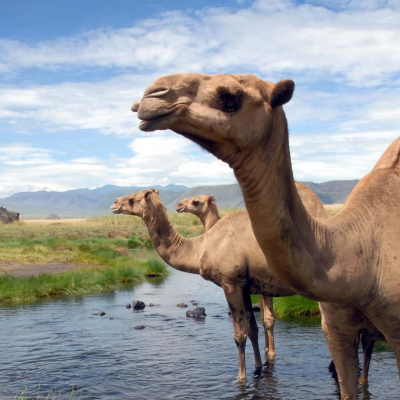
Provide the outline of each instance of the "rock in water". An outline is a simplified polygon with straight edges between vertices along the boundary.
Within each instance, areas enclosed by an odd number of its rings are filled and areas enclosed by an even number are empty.
[[[107,314],[103,311],[99,311],[98,314],[98,315],[103,316]]]
[[[182,302],[178,304],[177,303],[177,307],[187,307],[187,304],[186,304]]]
[[[153,303],[149,303],[149,304],[150,307],[154,307],[156,305]]]
[[[145,329],[145,326],[143,325],[137,325],[139,326],[135,326],[134,329],[140,330]]]
[[[206,309],[202,307],[198,307],[193,310],[189,310],[186,312],[186,316],[188,317],[195,318],[204,319],[206,315],[205,310]]]
[[[133,306],[129,303],[128,303],[124,306],[128,309],[129,309]]]
[[[133,308],[136,309],[144,309],[146,305],[145,304],[144,302],[138,300],[134,300],[132,303]]]

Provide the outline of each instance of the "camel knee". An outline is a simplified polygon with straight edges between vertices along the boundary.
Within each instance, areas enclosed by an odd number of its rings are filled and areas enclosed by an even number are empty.
[[[271,317],[268,317],[263,319],[263,325],[265,330],[269,330],[273,328],[275,323],[275,318]]]
[[[239,334],[234,334],[234,340],[237,347],[243,347],[245,345],[247,338],[247,334],[245,333],[241,333]]]

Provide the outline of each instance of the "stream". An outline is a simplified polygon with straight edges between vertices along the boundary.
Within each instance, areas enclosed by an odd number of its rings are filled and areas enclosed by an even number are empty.
[[[38,391],[44,399],[51,390],[57,399],[181,399],[282,399],[286,400],[313,399],[338,399],[338,386],[328,371],[330,357],[318,318],[294,318],[277,320],[275,325],[276,361],[265,366],[261,376],[254,377],[254,359],[251,345],[248,340],[246,359],[248,376],[246,384],[239,384],[236,379],[238,368],[237,350],[233,338],[233,329],[222,289],[196,275],[171,270],[172,274],[164,280],[152,279],[136,287],[130,286],[112,292],[64,298],[23,306],[0,307],[0,399],[14,399],[26,389],[26,399],[38,399]],[[398,371],[393,351],[385,344],[377,344],[371,362],[369,388],[360,388],[360,399],[400,399]],[[191,300],[197,301],[199,306],[205,307],[207,315],[204,321],[186,318],[186,311],[193,308]],[[143,300],[147,305],[143,311],[134,311],[124,306],[135,299]],[[255,314],[260,328],[260,349],[264,347],[264,336],[259,312]],[[180,302],[188,303],[188,308],[175,307]],[[101,310],[106,311],[106,316],[92,315]],[[144,330],[133,329],[139,325],[146,325]],[[73,387],[77,394],[70,394]],[[152,301],[155,307],[147,306]]]

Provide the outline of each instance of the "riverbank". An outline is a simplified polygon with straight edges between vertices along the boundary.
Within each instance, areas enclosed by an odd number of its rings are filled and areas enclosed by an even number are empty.
[[[0,304],[17,304],[33,302],[48,298],[63,296],[71,296],[117,289],[128,283],[139,283],[145,280],[146,277],[159,277],[168,275],[167,266],[162,262],[155,259],[150,259],[141,261],[130,259],[130,265],[125,265],[102,267],[84,267],[73,269],[64,273],[54,274],[43,273],[39,275],[25,276],[15,276],[8,274],[0,275]]]

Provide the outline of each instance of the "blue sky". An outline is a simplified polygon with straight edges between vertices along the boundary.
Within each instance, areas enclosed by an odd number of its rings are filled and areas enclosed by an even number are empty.
[[[18,191],[65,190],[83,187],[95,188],[107,184],[146,186],[173,183],[191,186],[234,183],[235,179],[228,167],[186,140],[170,132],[160,132],[150,135],[131,129],[138,121],[129,106],[157,76],[176,72],[229,73],[253,73],[266,80],[295,79],[296,85],[295,96],[285,108],[289,122],[294,173],[297,180],[322,182],[327,180],[360,178],[368,172],[388,145],[400,134],[400,0],[326,0],[295,1],[289,0],[191,1],[87,1],[20,0],[0,3],[0,199]]]

